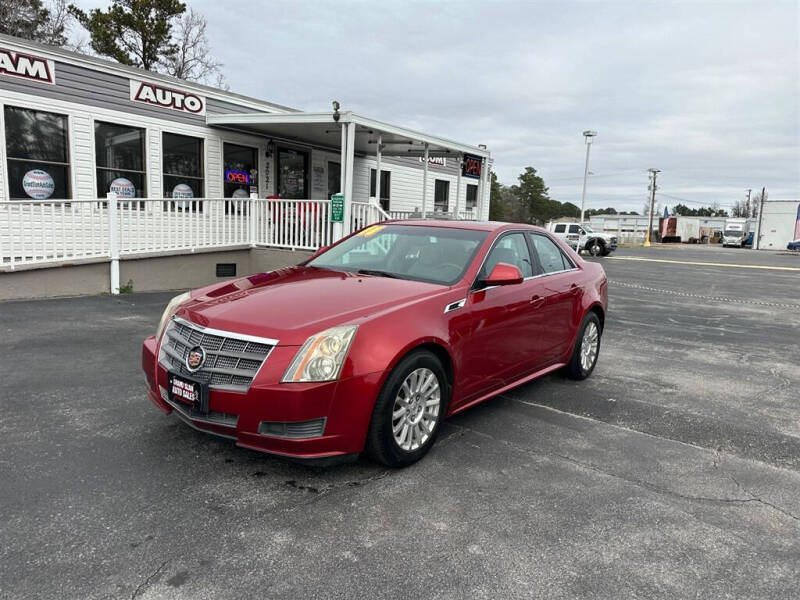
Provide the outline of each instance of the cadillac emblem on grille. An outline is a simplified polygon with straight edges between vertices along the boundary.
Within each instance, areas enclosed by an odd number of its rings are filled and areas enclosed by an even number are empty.
[[[189,350],[186,356],[186,366],[189,371],[194,372],[200,369],[204,364],[206,357],[205,350],[200,346],[195,346]]]

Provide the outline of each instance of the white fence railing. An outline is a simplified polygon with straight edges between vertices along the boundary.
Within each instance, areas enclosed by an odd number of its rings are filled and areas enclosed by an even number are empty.
[[[117,199],[116,204],[110,199],[43,201],[29,200],[0,202],[0,269],[5,270],[27,265],[36,265],[83,260],[99,260],[166,252],[177,253],[248,246],[269,246],[282,248],[314,250],[334,242],[334,229],[330,219],[330,200],[248,199],[208,199]],[[351,206],[350,230],[354,230],[387,219],[388,215],[376,204],[354,202]]]
[[[72,200],[68,201],[20,201],[0,202],[0,267],[9,267],[47,262],[103,258],[109,256],[109,212],[107,204],[93,200]]]
[[[424,218],[429,219],[456,220],[479,220],[477,211],[469,210],[462,210],[457,212],[453,211],[446,212],[444,211],[427,211]],[[390,210],[386,212],[387,218],[398,220],[411,219],[423,219],[422,211],[404,211]]]

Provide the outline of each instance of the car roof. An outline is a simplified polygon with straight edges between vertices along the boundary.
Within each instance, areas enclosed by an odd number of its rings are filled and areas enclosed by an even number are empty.
[[[405,225],[435,227],[495,232],[510,229],[518,229],[523,228],[538,231],[544,231],[544,229],[533,225],[520,223],[512,223],[492,221],[469,221],[447,220],[436,220],[408,219],[404,220],[384,221],[380,224]]]

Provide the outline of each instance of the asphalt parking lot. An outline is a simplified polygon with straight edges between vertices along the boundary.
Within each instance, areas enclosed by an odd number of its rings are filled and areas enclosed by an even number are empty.
[[[365,461],[326,469],[302,466],[238,448],[195,431],[156,409],[146,398],[139,362],[141,340],[152,332],[170,293],[0,303],[0,374],[3,411],[0,415],[0,598],[286,598],[797,598],[800,580],[800,257],[761,252],[682,247],[625,250],[601,260],[609,276],[610,311],[597,370],[588,381],[575,383],[553,374],[451,419],[428,457],[406,470],[391,471]]]

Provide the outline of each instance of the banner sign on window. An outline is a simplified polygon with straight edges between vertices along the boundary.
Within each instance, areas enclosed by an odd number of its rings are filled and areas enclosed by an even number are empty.
[[[126,178],[116,178],[110,183],[109,191],[115,193],[118,198],[135,198],[136,190],[134,184]]]
[[[131,79],[130,84],[130,97],[132,101],[145,103],[165,108],[187,112],[191,114],[206,115],[206,105],[205,98],[189,92],[177,90],[153,83],[140,81]]]
[[[172,191],[172,199],[190,199],[194,198],[194,193],[192,189],[189,185],[182,183],[175,185]]]
[[[482,160],[479,156],[467,155],[465,154],[463,158],[462,175],[466,177],[472,177],[470,178],[480,179],[482,171]]]
[[[40,57],[0,48],[0,75],[8,75],[35,81],[51,84],[55,83],[54,63],[50,60]]]
[[[51,175],[43,170],[38,169],[34,169],[26,172],[22,180],[22,185],[23,189],[28,196],[37,200],[43,200],[49,198],[53,193],[55,189],[55,184]]]

